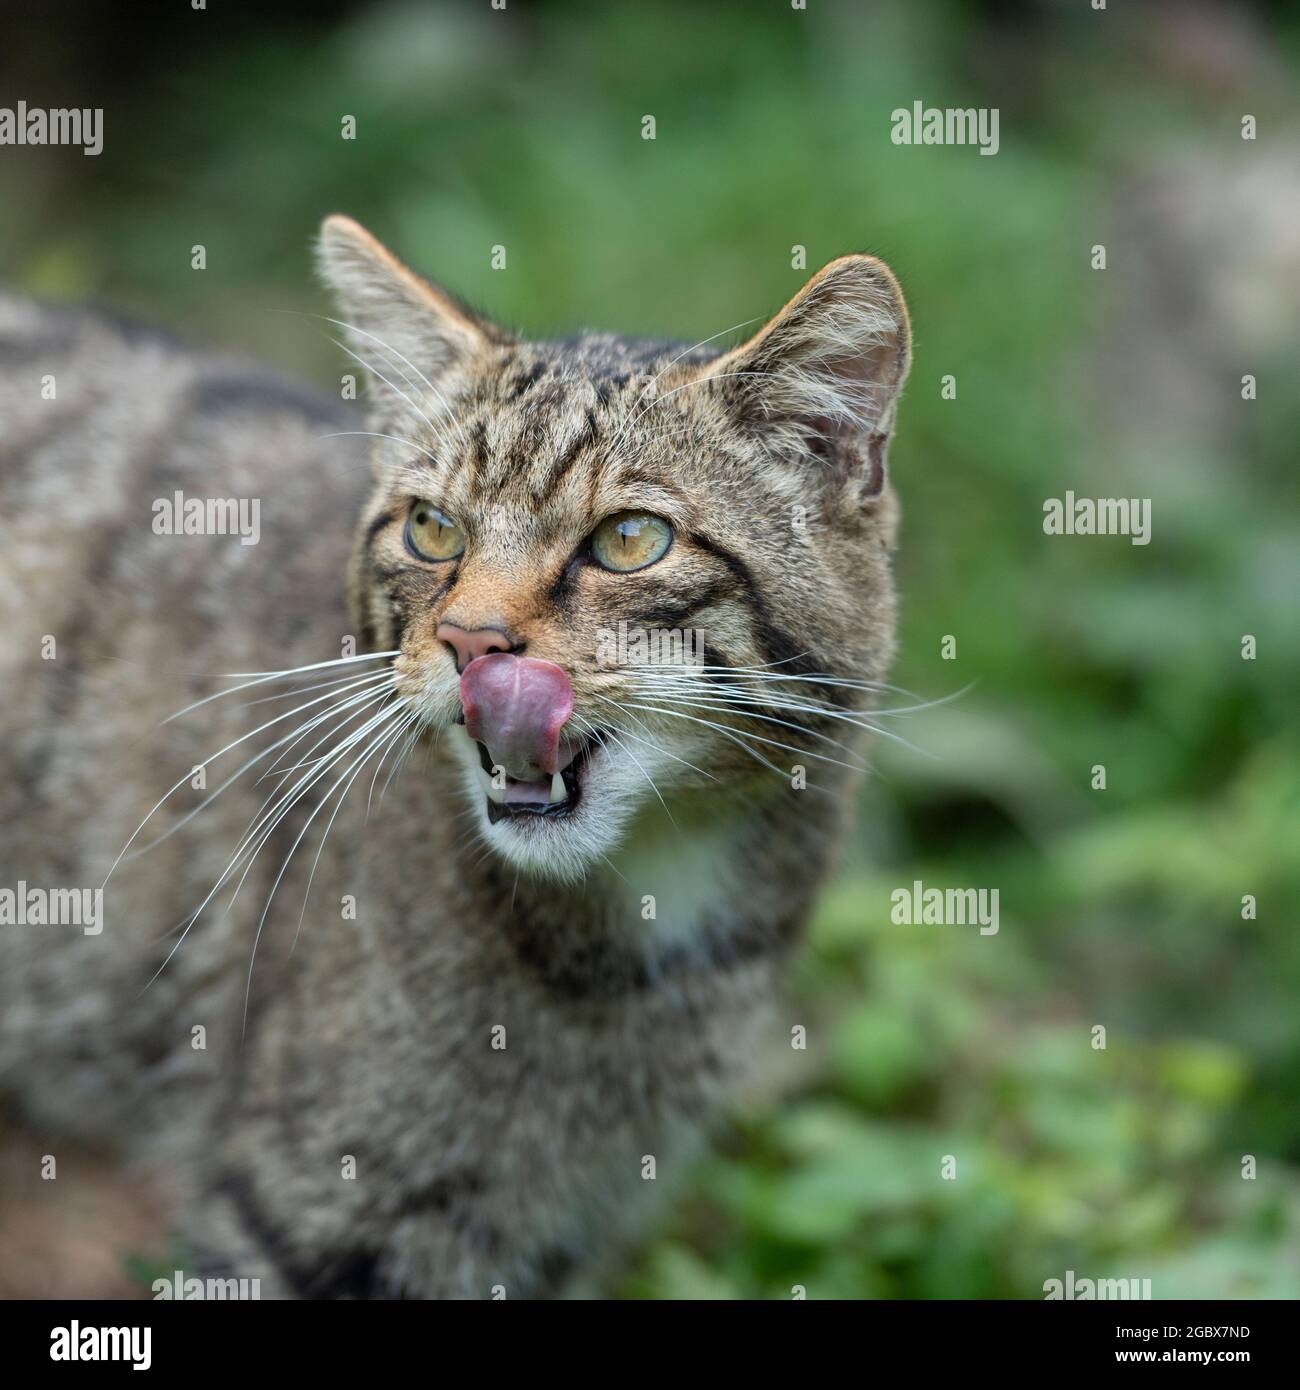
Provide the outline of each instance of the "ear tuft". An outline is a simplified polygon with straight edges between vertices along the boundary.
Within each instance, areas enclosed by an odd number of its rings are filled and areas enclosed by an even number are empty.
[[[506,336],[479,319],[455,299],[411,270],[356,221],[340,213],[325,218],[317,241],[317,265],[321,277],[334,294],[351,349],[370,369],[376,400],[381,398],[384,377],[410,380],[413,373],[433,380],[472,359]]]
[[[829,263],[753,338],[715,361],[705,370],[736,404],[741,414],[767,435],[778,448],[863,466],[870,474],[866,493],[873,496],[883,484],[884,450],[893,427],[899,394],[910,363],[910,328],[902,292],[886,264],[866,255],[849,255]]]

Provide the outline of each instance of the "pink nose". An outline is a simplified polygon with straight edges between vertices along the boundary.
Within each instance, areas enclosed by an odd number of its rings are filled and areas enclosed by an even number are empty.
[[[573,711],[573,691],[567,674],[558,666],[546,661],[496,652],[474,658],[461,674],[460,691],[466,726],[470,736],[485,745],[493,762],[504,767],[513,779],[535,781],[562,769],[559,748],[560,731]]]
[[[453,623],[441,622],[436,629],[436,639],[451,647],[455,655],[458,672],[463,672],[475,658],[494,652],[509,652],[512,644],[503,632],[495,628],[465,629]]]

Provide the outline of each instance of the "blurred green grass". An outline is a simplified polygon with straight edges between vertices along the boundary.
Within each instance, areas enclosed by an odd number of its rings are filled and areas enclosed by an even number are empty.
[[[536,334],[590,325],[694,341],[776,307],[804,281],[791,247],[806,246],[808,269],[853,248],[888,258],[910,298],[917,350],[892,461],[904,508],[900,685],[948,703],[889,725],[924,751],[882,742],[843,873],[825,899],[798,980],[792,1018],[810,1029],[787,1090],[742,1115],[692,1180],[682,1212],[627,1279],[632,1296],[701,1296],[1036,1297],[1051,1277],[1152,1277],[1157,1296],[1300,1295],[1300,753],[1294,721],[1300,650],[1294,323],[1237,342],[1216,317],[1213,238],[1167,248],[1159,198],[1187,196],[1268,150],[1239,141],[1240,111],[1256,111],[1278,155],[1295,160],[1295,20],[1244,8],[1198,48],[1174,19],[1026,6],[816,4],[809,7],[509,6],[382,4],[301,20],[265,14],[254,33],[215,16],[203,34],[119,74],[94,69],[108,108],[105,154],[88,169],[30,151],[0,168],[0,252],[10,280],[54,298],[110,301],[332,384],[341,366],[307,314],[326,307],[309,280],[308,240],[324,212],[348,210],[428,274],[506,321]],[[1045,538],[1041,503],[1070,487],[1083,495],[1152,497],[1154,543]],[[891,146],[889,111],[914,102],[1000,107],[1001,152]],[[891,925],[889,891],[913,881],[1000,888],[1001,931]],[[1241,372],[1259,375],[1260,400],[1240,400]],[[1088,268],[1096,242],[1109,244],[1111,270]],[[209,270],[190,271],[190,245],[207,245]],[[1259,658],[1241,660],[1241,634],[1258,636]],[[339,138],[342,115],[357,117],[358,140]],[[1090,789],[1092,765],[1107,766],[1107,790]],[[645,113],[657,116],[657,140],[639,138]],[[1169,274],[1171,308],[1151,288]]]

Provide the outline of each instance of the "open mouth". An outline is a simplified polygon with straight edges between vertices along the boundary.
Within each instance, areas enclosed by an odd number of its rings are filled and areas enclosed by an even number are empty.
[[[591,753],[600,741],[599,734],[575,745],[565,766],[551,775],[534,781],[505,777],[503,786],[499,765],[495,764],[487,746],[481,741],[475,741],[480,763],[480,778],[486,798],[489,822],[493,824],[505,819],[542,816],[563,817],[573,814],[581,798],[583,775]]]

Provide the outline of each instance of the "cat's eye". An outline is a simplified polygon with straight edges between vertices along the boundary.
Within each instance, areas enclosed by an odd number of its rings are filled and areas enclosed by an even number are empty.
[[[596,529],[591,538],[591,554],[603,568],[617,572],[627,572],[644,568],[660,560],[667,552],[674,537],[669,522],[651,514],[634,511],[625,511],[606,518]]]
[[[433,561],[446,561],[457,557],[464,551],[464,537],[459,527],[436,508],[427,502],[417,501],[412,505],[407,518],[406,538],[409,548],[419,557]]]

